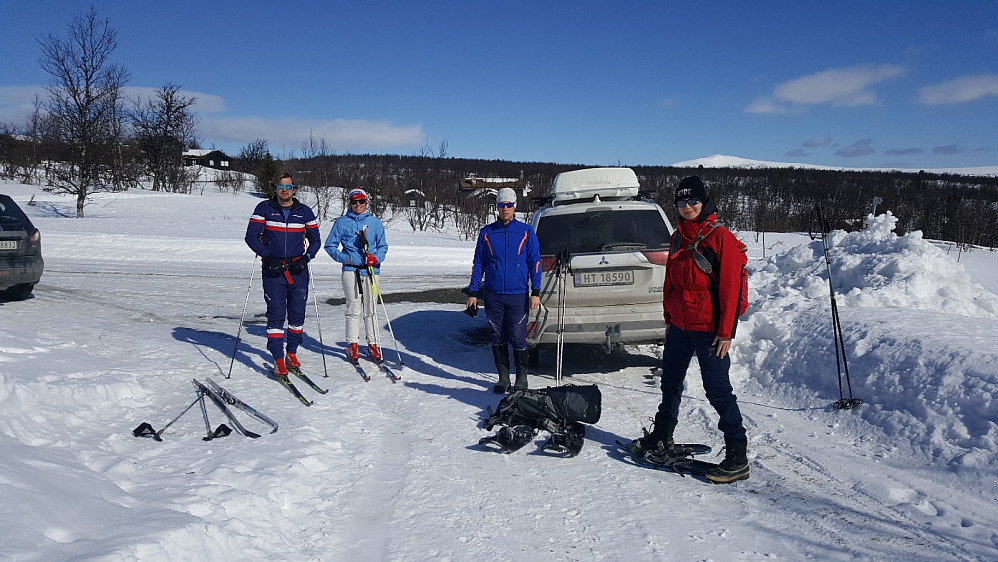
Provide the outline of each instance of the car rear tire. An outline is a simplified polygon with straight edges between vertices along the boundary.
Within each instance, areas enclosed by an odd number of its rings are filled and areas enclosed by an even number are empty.
[[[32,292],[34,284],[29,283],[25,284],[16,285],[0,292],[0,300],[14,301],[26,299]]]

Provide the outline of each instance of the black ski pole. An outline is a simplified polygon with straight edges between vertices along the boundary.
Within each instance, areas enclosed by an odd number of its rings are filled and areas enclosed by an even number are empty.
[[[322,334],[316,292],[317,291],[311,266],[309,262],[308,268],[312,289],[313,301],[317,325],[317,329],[320,345],[321,354],[323,363],[323,376],[328,378],[328,371],[326,361],[326,354]]]
[[[180,413],[177,417],[172,420],[162,429],[156,432],[154,439],[161,441],[161,436],[173,423],[177,421],[199,401],[204,399],[199,391],[197,398]]]
[[[207,436],[202,439],[207,442],[213,438],[213,433],[211,428],[207,410],[204,400],[205,396],[204,391],[198,390],[200,407],[201,409],[206,427]]]
[[[813,241],[820,237],[822,241],[825,261],[829,284],[833,331],[833,338],[835,347],[840,399],[833,404],[834,409],[850,409],[862,404],[862,401],[853,397],[844,343],[844,339],[833,286],[827,237],[830,232],[830,223],[825,217],[822,205],[815,205],[815,225],[817,229],[817,235],[813,230],[808,233]],[[845,398],[843,394],[842,376],[844,370],[849,394],[849,399]]]
[[[254,255],[253,267],[248,285],[243,307],[239,323],[237,330],[237,334],[232,354],[231,354],[229,370],[226,376],[227,379],[231,378],[231,374],[234,362],[241,336],[241,331],[245,315],[252,284],[256,268],[256,258]]]
[[[564,351],[565,303],[567,290],[566,285],[567,281],[566,278],[569,274],[570,256],[568,249],[563,249],[558,253],[557,258],[558,293],[559,297],[558,310],[559,310],[557,340],[556,369],[556,385],[561,386]]]

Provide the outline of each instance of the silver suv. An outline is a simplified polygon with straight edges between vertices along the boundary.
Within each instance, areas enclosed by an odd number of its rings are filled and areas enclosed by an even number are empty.
[[[561,173],[554,179],[551,201],[535,212],[532,222],[540,244],[543,273],[540,308],[532,312],[528,321],[527,339],[531,349],[531,362],[536,364],[538,347],[550,347],[557,343],[559,318],[564,315],[563,342],[569,343],[600,344],[609,352],[616,345],[662,342],[665,331],[662,296],[670,240],[673,228],[662,208],[652,201],[640,197],[637,177],[631,168],[592,168]],[[564,304],[559,294],[559,270],[564,274]]]

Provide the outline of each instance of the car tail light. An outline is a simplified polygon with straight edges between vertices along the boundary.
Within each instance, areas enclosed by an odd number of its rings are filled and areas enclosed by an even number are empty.
[[[665,250],[666,251],[646,251],[642,252],[642,253],[650,263],[658,265],[666,265],[668,260],[669,255],[669,251]]]
[[[552,255],[548,256],[541,256],[541,262],[542,272],[550,271],[556,268],[557,262],[557,257]]]
[[[29,241],[32,244],[40,244],[40,231],[36,229],[35,231],[30,238]]]

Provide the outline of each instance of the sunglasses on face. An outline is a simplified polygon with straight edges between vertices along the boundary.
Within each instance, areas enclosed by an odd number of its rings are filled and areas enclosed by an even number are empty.
[[[501,202],[496,205],[500,208],[511,208],[515,207],[515,203],[509,202]]]
[[[275,190],[293,190],[297,187],[296,186],[292,184],[279,184],[275,185]]]
[[[350,204],[353,205],[357,204],[358,205],[362,205],[367,203],[367,199],[352,199],[354,200],[350,200]]]
[[[691,198],[691,199],[675,201],[677,202],[675,204],[677,208],[681,208],[687,206],[694,206],[702,203],[701,199],[697,198]]]

